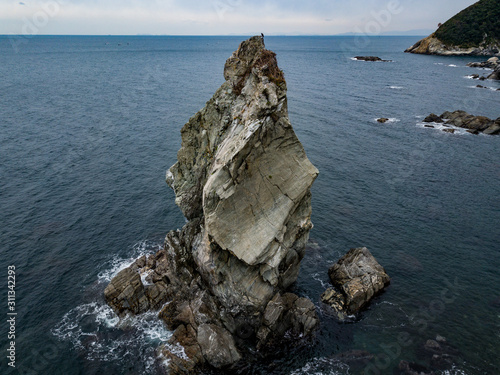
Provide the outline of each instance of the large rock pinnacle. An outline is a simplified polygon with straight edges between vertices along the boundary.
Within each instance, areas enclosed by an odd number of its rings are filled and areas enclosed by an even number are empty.
[[[246,297],[248,303],[258,305],[267,302],[278,286],[287,287],[296,279],[300,260],[311,228],[310,215],[311,211],[309,190],[318,172],[308,159],[291,126],[288,116],[286,96],[286,84],[273,52],[265,50],[262,37],[253,37],[241,44],[225,64],[224,75],[226,81],[204,108],[182,128],[182,147],[178,154],[178,162],[167,172],[167,181],[175,190],[177,202],[188,219],[195,217],[204,217],[204,240],[197,249],[195,259],[208,280],[215,281],[214,291],[233,305],[241,305],[241,296]],[[213,260],[222,252],[236,258],[239,262],[221,264]]]
[[[225,81],[208,102],[181,130],[182,143],[177,162],[167,171],[167,183],[175,190],[177,204],[189,221],[182,230],[168,233],[164,249],[137,265],[132,266],[134,272],[145,275],[152,284],[145,287],[124,279],[125,273],[111,283],[106,292],[108,303],[120,314],[127,312],[139,313],[158,304],[160,299],[169,303],[160,311],[160,316],[174,332],[173,340],[184,346],[188,359],[179,358],[165,349],[173,373],[186,373],[204,364],[219,368],[231,367],[242,358],[239,352],[247,350],[239,344],[250,339],[258,349],[282,339],[288,333],[308,336],[319,323],[313,302],[285,291],[297,278],[311,227],[311,186],[319,172],[308,159],[288,120],[286,85],[283,73],[278,67],[275,54],[265,48],[263,38],[258,36],[245,40],[226,62],[224,69]],[[145,295],[144,303],[139,304],[126,298]]]

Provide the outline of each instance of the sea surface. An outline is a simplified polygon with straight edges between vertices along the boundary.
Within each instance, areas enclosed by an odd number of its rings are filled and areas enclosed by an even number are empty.
[[[422,345],[440,334],[456,349],[458,360],[445,374],[500,374],[500,136],[473,135],[461,130],[451,135],[438,129],[423,128],[422,119],[429,114],[460,109],[492,118],[500,117],[500,82],[480,82],[491,89],[479,89],[468,76],[473,73],[488,74],[464,65],[483,58],[423,56],[402,53],[419,37],[265,37],[266,47],[275,51],[288,83],[288,100],[290,120],[309,157],[321,173],[312,188],[313,222],[309,246],[294,291],[315,301],[323,322],[315,340],[305,348],[287,350],[280,358],[253,367],[253,374],[391,374],[402,360],[428,365]],[[1,374],[163,374],[164,362],[154,351],[172,335],[152,313],[120,322],[103,301],[103,291],[112,276],[139,256],[159,250],[168,231],[181,227],[185,221],[165,180],[165,171],[175,162],[183,124],[201,108],[223,82],[223,63],[246,37],[87,37],[37,36],[23,39],[24,43],[0,36],[0,226],[1,322]],[[354,320],[339,324],[320,303],[320,295],[329,285],[327,269],[352,247],[367,246],[391,277],[391,286]],[[7,267],[14,264],[16,273],[15,328],[16,368],[7,367]],[[375,356],[367,369],[341,353],[363,350]],[[393,62],[380,63],[353,61],[356,55],[375,55]],[[383,125],[376,121],[380,116],[391,120]]]

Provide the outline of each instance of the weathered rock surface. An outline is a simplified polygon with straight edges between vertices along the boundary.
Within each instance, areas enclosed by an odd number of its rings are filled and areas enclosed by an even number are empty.
[[[373,56],[357,56],[353,59],[360,61],[379,62],[390,62],[393,60],[386,60],[379,58],[381,57]]]
[[[164,248],[157,253],[138,260],[129,268],[116,276],[107,289],[106,299],[117,313],[139,313],[149,309],[160,309],[159,316],[174,334],[169,345],[182,345],[184,355],[179,355],[168,346],[159,349],[169,361],[170,373],[193,373],[206,366],[225,370],[237,365],[241,358],[255,355],[256,350],[283,342],[285,336],[291,339],[310,335],[319,323],[314,304],[309,300],[285,291],[297,278],[311,227],[311,201],[310,188],[318,173],[317,169],[311,164],[288,119],[286,84],[273,52],[265,49],[263,38],[253,37],[242,43],[224,65],[225,82],[203,108],[181,129],[182,143],[176,162],[167,173],[167,183],[174,189],[177,203],[188,220],[184,227],[167,235]]]
[[[471,115],[464,111],[458,110],[453,112],[444,112],[441,116],[437,116],[434,114],[429,115],[423,122],[430,123],[444,123],[445,126],[453,126],[468,129],[467,131],[473,134],[477,134],[480,132],[490,135],[500,134],[500,117],[495,120],[490,119],[484,116],[477,116]],[[443,129],[444,132],[454,133],[456,129]]]
[[[334,265],[329,269],[328,273],[331,281],[335,288],[330,288],[325,291],[321,297],[323,302],[333,307],[341,319],[350,314],[354,314],[367,305],[372,298],[379,293],[391,282],[383,267],[379,264],[366,247],[352,249]]]

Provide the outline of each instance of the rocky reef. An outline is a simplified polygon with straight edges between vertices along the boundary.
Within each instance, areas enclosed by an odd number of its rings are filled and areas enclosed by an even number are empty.
[[[495,120],[490,119],[484,116],[474,116],[464,111],[458,110],[453,112],[445,112],[441,115],[431,114],[424,119],[423,122],[428,124],[433,123],[441,123],[446,126],[451,128],[442,130],[453,134],[456,131],[450,127],[452,126],[467,129],[468,133],[477,134],[481,133],[491,135],[500,134],[500,117]],[[433,127],[433,125],[426,125],[426,127]]]
[[[381,57],[373,56],[357,56],[353,58],[358,61],[378,62],[392,62],[392,60],[386,60],[379,58]]]
[[[498,22],[500,15],[500,8],[497,0],[480,0],[457,14],[438,27],[434,33],[418,42],[404,52],[420,54],[430,54],[450,56],[455,55],[476,55],[491,56],[495,55],[500,56],[500,28]]]
[[[492,57],[486,61],[480,62],[474,62],[466,64],[468,67],[488,69],[492,69],[494,71],[487,76],[479,76],[479,74],[473,74],[470,78],[484,80],[489,79],[496,80],[500,80],[500,61],[498,57]]]
[[[328,288],[321,296],[322,301],[333,308],[337,316],[340,320],[344,320],[349,315],[355,314],[368,304],[373,297],[382,292],[385,287],[389,285],[390,279],[384,269],[377,261],[366,247],[361,248],[353,248],[329,269],[328,273],[334,288]]]
[[[314,304],[309,299],[287,292],[297,278],[311,227],[311,186],[318,174],[317,169],[312,165],[294,132],[288,117],[285,79],[273,52],[265,49],[263,37],[255,36],[243,42],[226,62],[224,69],[225,81],[203,108],[190,119],[181,130],[182,144],[177,156],[177,161],[167,172],[167,182],[174,190],[177,204],[188,221],[182,229],[168,233],[163,249],[147,257],[141,258],[114,278],[105,290],[105,299],[118,315],[139,314],[149,310],[159,310],[159,316],[173,332],[171,344],[181,346],[180,354],[165,347],[161,349],[169,363],[170,373],[177,374],[195,373],[204,367],[223,369],[236,369],[244,356],[247,362],[265,355],[269,347],[288,338],[308,337],[319,323]]]

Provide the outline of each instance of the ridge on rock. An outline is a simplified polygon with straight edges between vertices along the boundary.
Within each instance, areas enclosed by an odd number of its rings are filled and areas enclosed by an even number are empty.
[[[243,356],[248,361],[260,349],[290,337],[305,337],[312,333],[319,322],[314,304],[309,300],[287,292],[287,288],[296,280],[312,226],[310,187],[319,173],[309,160],[289,121],[286,94],[286,83],[273,52],[265,49],[263,37],[255,36],[243,42],[226,62],[224,69],[225,81],[203,108],[190,119],[181,130],[182,143],[177,155],[177,161],[167,172],[166,180],[175,192],[177,204],[189,222],[181,230],[169,232],[163,250],[135,263],[111,282],[105,292],[106,300],[118,314],[139,313],[164,305],[159,315],[173,332],[172,342],[183,345],[187,359],[171,353],[166,346],[162,351],[168,359],[171,373],[193,373],[202,366],[231,369]],[[143,278],[151,285],[143,286]]]

